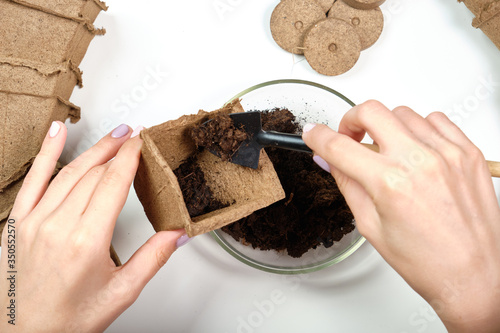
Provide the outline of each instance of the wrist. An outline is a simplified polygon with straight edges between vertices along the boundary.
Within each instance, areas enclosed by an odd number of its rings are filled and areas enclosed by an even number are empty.
[[[452,303],[429,302],[432,306],[449,332],[452,333],[473,332],[478,333],[496,333],[500,332],[500,303],[498,294],[493,290],[485,290],[483,295],[479,295],[472,293],[468,295],[471,296],[458,299]],[[483,297],[488,293],[487,297]]]

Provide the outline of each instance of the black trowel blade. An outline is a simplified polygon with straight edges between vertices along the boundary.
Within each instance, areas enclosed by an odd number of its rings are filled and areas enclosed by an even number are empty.
[[[261,119],[261,113],[258,111],[251,111],[253,112],[234,113],[230,115],[236,127],[242,129],[250,136],[249,139],[243,142],[238,150],[231,158],[230,162],[246,167],[257,169],[259,164],[260,152],[263,147],[257,142],[257,134],[262,130]]]

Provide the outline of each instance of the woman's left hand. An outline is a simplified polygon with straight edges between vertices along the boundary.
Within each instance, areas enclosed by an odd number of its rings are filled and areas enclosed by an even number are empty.
[[[133,133],[128,126],[122,125],[103,138],[93,147],[62,169],[52,182],[48,185],[66,139],[67,133],[64,123],[54,122],[30,171],[25,178],[2,236],[3,247],[0,265],[0,306],[12,316],[1,315],[0,331],[45,332],[97,332],[105,330],[117,317],[135,301],[146,284],[167,261],[177,247],[176,242],[182,236],[181,242],[186,237],[183,230],[156,233],[139,249],[125,265],[117,268],[110,258],[109,249],[116,221],[124,205],[139,163],[142,141],[138,135],[140,129]]]

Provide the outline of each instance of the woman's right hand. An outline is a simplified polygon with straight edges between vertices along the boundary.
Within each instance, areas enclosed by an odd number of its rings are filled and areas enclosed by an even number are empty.
[[[455,332],[500,332],[500,210],[486,162],[480,150],[442,113],[432,113],[425,119],[407,107],[398,107],[392,112],[379,102],[369,101],[346,112],[337,133],[324,125],[305,125],[303,137],[306,143],[316,153],[315,160],[334,176],[356,219],[358,229],[386,260],[434,309],[449,330]],[[380,146],[380,153],[373,152],[359,143],[366,133]]]

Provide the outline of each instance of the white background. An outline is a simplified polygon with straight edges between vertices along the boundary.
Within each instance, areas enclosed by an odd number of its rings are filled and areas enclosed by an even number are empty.
[[[356,103],[376,98],[391,108],[404,104],[410,106],[423,115],[439,109],[448,113],[483,151],[487,159],[500,160],[498,145],[500,141],[500,52],[482,33],[471,27],[472,15],[463,5],[451,0],[388,0],[382,7],[387,22],[382,36],[374,46],[363,52],[354,69],[338,77],[325,77],[314,72],[302,57],[294,57],[277,46],[270,36],[269,17],[278,1],[250,0],[133,1],[129,0],[108,0],[109,10],[100,15],[95,24],[107,28],[107,35],[94,39],[81,66],[84,73],[84,88],[74,92],[72,102],[82,107],[82,120],[76,125],[69,125],[69,138],[63,159],[70,160],[120,123],[149,126],[205,109],[216,109],[238,92],[257,83],[274,79],[295,78],[318,82],[340,91]],[[402,333],[445,332],[443,326],[429,307],[383,260],[368,243],[346,261],[317,273],[296,277],[286,277],[265,273],[243,265],[221,249],[209,235],[202,235],[178,251],[145,289],[135,304],[109,328],[108,332],[394,332]],[[117,223],[113,243],[123,262],[154,233],[132,189],[125,208]],[[269,305],[275,294],[281,295],[278,304]],[[447,297],[453,297],[453,280]],[[151,72],[161,73],[152,81]]]

